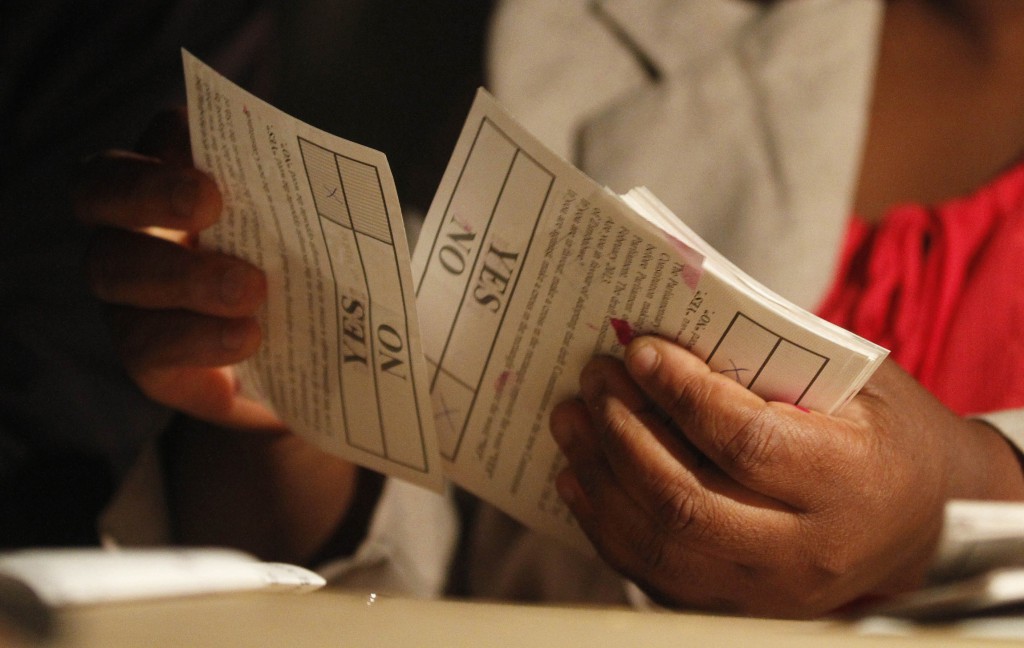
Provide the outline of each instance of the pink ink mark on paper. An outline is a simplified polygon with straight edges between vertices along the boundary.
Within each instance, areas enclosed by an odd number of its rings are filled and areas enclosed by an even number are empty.
[[[699,281],[702,275],[702,269],[704,256],[683,242],[669,235],[669,241],[679,254],[683,262],[681,270],[681,278],[685,285],[692,290],[696,290]]]
[[[690,265],[685,265],[682,269],[681,273],[683,281],[688,288],[695,291],[697,287],[702,274],[701,270]]]
[[[624,346],[628,345],[636,336],[636,335],[632,327],[627,321],[616,318],[610,318],[610,325],[615,331],[618,342]]]
[[[505,370],[496,378],[494,387],[496,393],[501,394],[507,385],[515,381],[515,373],[511,370]]]

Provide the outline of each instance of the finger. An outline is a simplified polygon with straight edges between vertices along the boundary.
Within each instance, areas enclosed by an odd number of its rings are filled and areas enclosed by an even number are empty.
[[[609,358],[597,358],[587,366],[581,376],[581,389],[604,457],[622,488],[668,533],[688,541],[698,541],[717,557],[740,561],[758,550],[760,541],[749,532],[752,527],[765,532],[782,522],[782,516],[791,509],[779,501],[743,486],[721,471],[674,430],[666,425],[662,413],[651,406],[619,362]]]
[[[659,536],[651,532],[659,526],[647,514],[617,483],[608,463],[601,452],[584,404],[578,401],[570,401],[559,405],[553,409],[550,420],[552,433],[569,466],[556,477],[556,488],[583,530],[602,556],[615,568],[628,568],[633,577],[663,569],[666,547]],[[636,552],[647,565],[639,565],[631,556]]]
[[[178,367],[146,372],[137,380],[140,390],[155,401],[201,420],[238,429],[279,433],[285,429],[284,424],[269,410],[259,403],[239,395],[239,388],[232,369],[227,367],[215,368]]]
[[[568,463],[569,470],[562,473],[556,481],[559,493],[577,516],[588,521],[594,520],[594,511],[591,499],[599,495],[600,486],[612,478],[610,468],[598,447],[585,406],[581,401],[574,400],[561,403],[552,410],[549,420],[552,435]],[[622,502],[625,508],[634,509],[635,505],[631,502]]]
[[[139,153],[160,159],[171,165],[184,167],[193,165],[187,114],[185,107],[180,107],[159,113],[150,123],[140,139],[136,148]]]
[[[584,405],[577,400],[558,405],[552,412],[551,429],[568,462],[568,467],[556,477],[556,487],[582,529],[605,561],[614,568],[627,575],[652,596],[669,600],[678,605],[723,611],[737,610],[736,600],[748,575],[743,569],[720,559],[707,552],[708,547],[695,539],[672,534],[635,501],[615,476],[599,450]],[[723,579],[723,573],[732,575]]]
[[[194,168],[167,164],[157,159],[121,151],[111,151],[90,158],[80,168],[73,192],[73,207],[76,215],[84,224],[133,229],[155,226],[191,232],[198,232],[214,223],[219,216],[222,206],[221,195],[212,179]]]
[[[114,339],[127,371],[140,382],[148,372],[177,367],[216,367],[234,364],[253,354],[259,346],[261,337],[259,326],[254,318],[219,318],[182,311],[154,311],[112,306],[109,313]]]
[[[233,318],[253,316],[265,299],[267,289],[265,275],[256,267],[240,259],[216,252],[190,249],[150,236],[117,230],[105,229],[98,232],[87,255],[87,276],[94,293],[105,302],[148,309],[182,309],[204,314]]]
[[[678,427],[697,448],[734,480],[752,490],[800,508],[806,505],[808,477],[819,474],[829,455],[828,450],[840,441],[821,431],[829,426],[829,417],[782,403],[768,403],[727,376],[711,371],[704,362],[680,346],[656,337],[644,336],[637,339],[627,347],[625,362],[630,375],[657,404],[666,411]]]

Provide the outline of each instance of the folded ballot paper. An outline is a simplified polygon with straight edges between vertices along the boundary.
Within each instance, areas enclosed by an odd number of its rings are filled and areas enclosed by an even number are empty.
[[[620,354],[631,335],[649,333],[669,337],[761,396],[831,413],[856,393],[887,354],[885,350],[816,317],[767,290],[704,243],[646,189],[617,196],[544,147],[482,90],[478,93],[423,227],[411,262],[392,176],[383,154],[313,129],[246,93],[185,52],[184,56],[194,163],[217,179],[225,198],[224,218],[202,238],[205,244],[248,259],[266,270],[271,290],[262,322],[265,342],[256,356],[238,369],[246,390],[264,400],[295,430],[327,450],[378,471],[437,489],[445,477],[531,526],[583,549],[589,545],[555,492],[553,481],[564,462],[546,428],[551,407],[576,393],[580,368],[595,354]]]
[[[33,548],[0,553],[0,578],[16,581],[28,588],[43,604],[54,607],[89,605],[119,601],[188,596],[204,594],[255,590],[300,593],[313,591],[325,585],[324,578],[296,565],[264,562],[246,553],[225,548],[122,549],[78,548]]]

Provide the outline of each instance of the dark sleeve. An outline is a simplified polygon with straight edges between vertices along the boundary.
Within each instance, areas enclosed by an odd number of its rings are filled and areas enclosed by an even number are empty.
[[[151,118],[165,108],[184,103],[180,47],[187,47],[247,86],[256,87],[273,22],[268,0],[116,0],[84,6],[68,1],[5,2],[0,10],[0,236],[0,521],[0,546],[95,543],[95,518],[141,449],[167,425],[168,412],[145,399],[123,372],[113,352],[99,305],[86,288],[82,265],[91,231],[74,223],[68,195],[77,163],[86,156],[107,148],[131,148]]]
[[[5,426],[0,433],[0,550],[31,546],[81,546],[98,544],[96,519],[113,492],[114,480],[110,466],[102,458],[69,448],[38,446],[11,434]]]

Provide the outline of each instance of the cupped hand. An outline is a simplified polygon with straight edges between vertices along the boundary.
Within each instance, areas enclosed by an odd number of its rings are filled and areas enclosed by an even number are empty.
[[[97,230],[86,260],[90,286],[109,312],[112,334],[128,373],[149,397],[185,414],[166,433],[162,448],[171,523],[176,541],[188,544],[234,546],[269,560],[303,563],[324,550],[348,551],[347,538],[354,524],[356,535],[366,522],[352,522],[349,516],[357,498],[357,468],[294,435],[265,407],[240,395],[231,365],[249,357],[259,347],[261,336],[255,315],[266,298],[266,278],[258,268],[240,259],[196,246],[197,235],[219,219],[223,200],[213,180],[191,166],[186,115],[181,111],[156,118],[140,145],[140,152],[108,151],[84,163],[74,195],[76,217]]]
[[[893,363],[887,361],[858,396],[833,417],[785,404],[765,401],[675,344],[655,337],[639,337],[628,346],[624,363],[611,358],[596,358],[582,371],[580,399],[561,403],[551,414],[551,431],[569,463],[557,481],[558,490],[603,558],[663,604],[748,614],[790,617],[817,617],[864,595],[886,595],[917,587],[925,578],[941,529],[945,501],[952,497],[1019,499],[1024,493],[1020,468],[1011,447],[988,425],[954,416]]]
[[[239,428],[276,429],[282,424],[266,408],[239,395],[237,382],[229,366],[250,356],[260,344],[260,332],[255,316],[266,297],[266,280],[261,270],[236,257],[196,247],[197,234],[219,219],[223,200],[213,180],[191,166],[187,121],[182,110],[156,118],[139,145],[140,152],[106,151],[83,163],[74,193],[74,210],[80,221],[97,229],[86,260],[87,274],[92,290],[107,307],[112,333],[126,369],[144,393],[158,402],[206,421]]]

